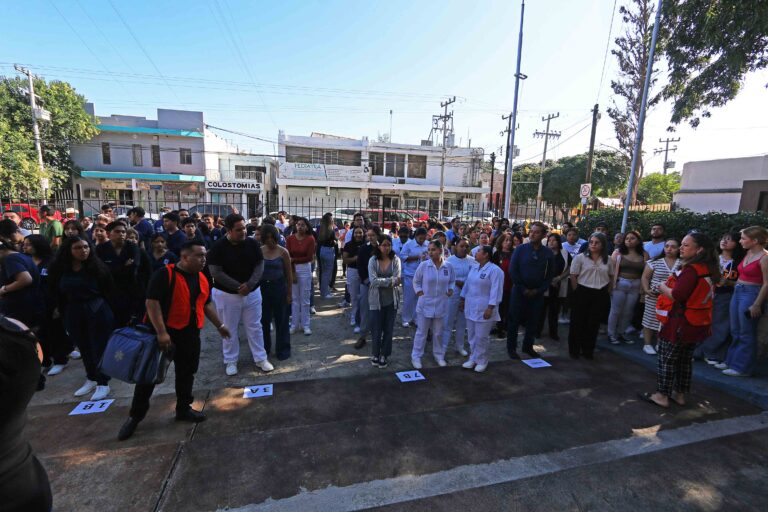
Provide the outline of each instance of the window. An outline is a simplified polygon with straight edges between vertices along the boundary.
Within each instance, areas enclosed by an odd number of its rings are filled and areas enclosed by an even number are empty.
[[[318,164],[339,165],[339,159],[338,150],[312,149],[312,164]]]
[[[408,178],[426,178],[426,167],[427,157],[424,155],[409,155],[408,160]]]
[[[83,192],[85,200],[86,199],[100,199],[100,190],[96,189],[85,189]]]
[[[180,148],[180,164],[189,165],[193,164],[192,163],[192,156],[191,149],[187,148]]]
[[[249,166],[235,165],[235,180],[248,180],[255,181],[259,183],[263,183],[263,177],[266,172],[266,167],[262,166]]]
[[[388,177],[392,177],[401,178],[405,177],[405,155],[401,154],[395,154],[387,153],[386,158],[385,175]]]
[[[286,161],[289,163],[313,163],[313,150],[309,148],[298,147],[294,147],[286,146]]]
[[[371,175],[378,176],[384,176],[384,153],[369,153],[369,167]]]
[[[142,150],[142,146],[139,144],[132,144],[133,162],[133,166],[143,166]]]
[[[111,165],[111,161],[110,144],[106,142],[101,143],[102,156],[102,160],[104,165]]]
[[[152,165],[154,167],[159,167],[161,166],[160,157],[160,146],[158,145],[152,145],[151,147]]]

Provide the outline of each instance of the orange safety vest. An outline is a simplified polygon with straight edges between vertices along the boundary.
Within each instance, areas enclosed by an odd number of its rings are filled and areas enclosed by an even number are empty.
[[[183,277],[176,280],[172,290],[172,295],[166,323],[169,328],[178,329],[178,330],[186,328],[189,322],[191,312],[190,295],[190,291],[185,279]],[[210,286],[207,279],[202,272],[199,273],[200,293],[196,299],[195,308],[195,314],[197,321],[197,328],[202,330],[204,323],[204,307],[210,293]],[[166,267],[168,271],[169,285],[173,282],[173,276],[175,264],[168,264]]]
[[[697,272],[697,285],[683,307],[684,317],[690,325],[697,326],[712,325],[713,296],[713,284],[707,266],[701,263],[696,263],[691,266]],[[663,324],[667,322],[675,301],[663,295],[659,295],[656,306],[656,317]],[[674,289],[679,271],[670,275],[666,283],[667,287]]]

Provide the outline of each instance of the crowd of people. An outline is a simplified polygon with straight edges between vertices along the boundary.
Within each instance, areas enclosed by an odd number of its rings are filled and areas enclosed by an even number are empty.
[[[768,297],[768,230],[757,225],[723,234],[717,247],[703,234],[693,231],[680,240],[666,235],[663,224],[654,224],[647,240],[637,230],[611,236],[604,222],[584,238],[576,227],[567,223],[561,233],[553,233],[541,222],[518,224],[502,218],[467,223],[458,218],[446,225],[436,222],[393,224],[386,231],[359,213],[340,228],[328,212],[315,229],[307,218],[281,212],[265,219],[191,214],[186,210],[164,211],[161,219],[151,222],[142,207],[131,208],[126,219],[114,218],[112,206],[105,204],[99,216],[59,222],[42,206],[39,234],[23,233],[12,211],[0,222],[0,311],[37,331],[43,347],[43,367],[37,388],[69,366],[69,359],[82,358],[87,380],[73,395],[98,400],[110,396],[109,377],[99,371],[99,362],[114,329],[143,322],[155,328],[160,346],[172,350],[176,367],[177,419],[202,422],[204,415],[191,409],[193,380],[200,358],[200,332],[206,316],[222,336],[222,365],[227,376],[238,374],[241,324],[255,366],[266,373],[291,356],[291,336],[311,336],[315,300],[332,301],[341,275],[349,325],[357,339],[354,348],[360,350],[371,340],[371,365],[386,369],[392,354],[394,326],[413,327],[410,359],[413,369],[421,369],[428,348],[437,365],[446,367],[448,354],[455,354],[466,368],[482,373],[488,366],[488,349],[492,335],[505,339],[509,358],[540,357],[535,348],[546,327],[550,339],[558,341],[560,324],[568,324],[568,352],[571,358],[593,359],[597,339],[602,329],[611,344],[634,343],[634,334],[642,331],[643,353],[659,358],[658,392],[643,397],[663,406],[689,390],[691,358],[695,355],[732,377],[752,375],[757,359],[757,323]],[[130,419],[120,438],[128,438],[146,413],[153,387],[136,386]],[[692,321],[688,318],[699,309],[711,312]]]

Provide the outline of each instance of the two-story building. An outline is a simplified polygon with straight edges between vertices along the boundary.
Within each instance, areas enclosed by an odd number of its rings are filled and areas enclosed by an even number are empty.
[[[229,204],[246,214],[256,211],[263,202],[263,192],[271,187],[270,172],[274,175],[271,158],[238,153],[236,148],[206,127],[202,112],[165,109],[157,109],[157,119],[126,115],[96,116],[93,104],[88,103],[86,109],[96,120],[100,133],[89,142],[71,146],[72,161],[81,169],[80,175],[73,177],[73,184],[84,203],[84,214],[91,214],[98,210],[100,204],[107,201],[122,205],[142,206],[150,212],[157,213],[163,205],[173,208],[188,208],[201,203],[218,203]]]
[[[443,215],[476,205],[483,205],[490,186],[481,181],[482,148],[446,147],[444,168],[442,164],[443,148],[426,144],[416,145],[396,143],[372,142],[366,137],[354,139],[316,133],[306,136],[287,135],[281,130],[278,136],[279,147],[277,185],[280,204],[289,204],[295,200],[328,198],[329,202],[351,200],[376,208],[419,210],[438,214],[441,174],[443,168]]]

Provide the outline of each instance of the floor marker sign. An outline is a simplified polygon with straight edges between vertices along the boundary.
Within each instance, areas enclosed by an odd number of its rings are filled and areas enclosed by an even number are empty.
[[[552,365],[540,358],[530,359],[522,360],[522,362],[532,368],[536,368],[551,367]]]
[[[260,385],[245,387],[244,389],[243,398],[255,398],[273,395],[273,384],[268,384],[266,385]]]
[[[107,399],[105,400],[80,402],[68,415],[79,415],[105,412],[114,401],[114,399]]]
[[[425,376],[418,371],[414,370],[413,371],[401,372],[396,373],[396,375],[401,382],[410,382],[420,380],[426,380]]]

